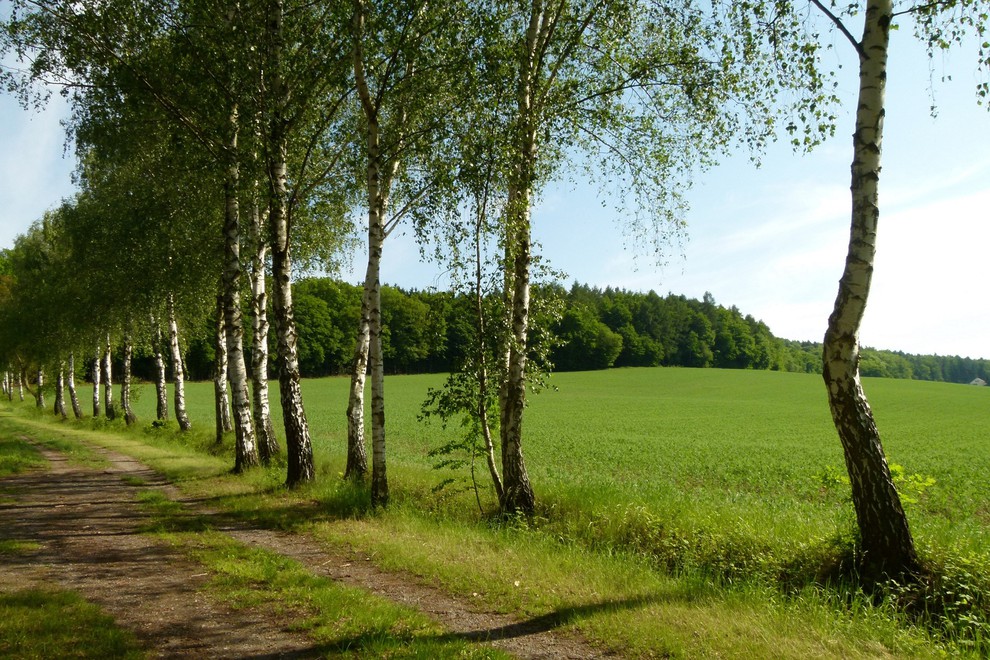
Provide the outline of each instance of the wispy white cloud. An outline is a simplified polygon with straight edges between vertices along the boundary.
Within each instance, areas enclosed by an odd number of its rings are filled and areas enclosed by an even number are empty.
[[[913,207],[885,217],[884,231],[878,236],[878,251],[870,308],[864,321],[863,342],[911,351],[990,357],[990,308],[984,302],[987,274],[987,247],[990,243],[990,185],[972,193]]]

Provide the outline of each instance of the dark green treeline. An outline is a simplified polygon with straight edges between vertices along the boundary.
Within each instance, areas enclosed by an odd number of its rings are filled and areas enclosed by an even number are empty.
[[[701,301],[680,295],[636,292],[610,288],[601,289],[575,283],[569,290],[558,286],[535,288],[534,296],[555,296],[563,303],[561,315],[551,330],[554,337],[553,364],[556,371],[596,370],[616,367],[651,366],[711,367],[821,373],[821,344],[776,338],[766,324],[732,306],[724,308],[707,293]],[[457,369],[474,328],[472,299],[447,292],[408,290],[385,285],[382,290],[383,342],[387,374],[445,372]],[[328,278],[305,278],[294,284],[295,314],[298,325],[300,366],[304,377],[317,377],[347,373],[354,347],[354,333],[360,309],[360,287]],[[978,377],[990,381],[990,361],[950,356],[916,355],[866,348],[862,353],[861,374],[871,376],[967,383]],[[190,342],[187,368],[194,379],[207,379],[212,372],[213,344],[208,328]]]

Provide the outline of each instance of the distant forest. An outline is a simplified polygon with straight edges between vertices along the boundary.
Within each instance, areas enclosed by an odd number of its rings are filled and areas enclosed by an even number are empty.
[[[557,286],[534,288],[534,296],[559,300],[559,319],[554,325],[550,356],[555,371],[597,370],[616,367],[655,366],[708,367],[821,373],[821,343],[776,338],[766,324],[732,306],[724,308],[707,293],[701,301],[680,295],[636,292],[610,288],[602,289],[574,283],[569,290]],[[473,333],[473,299],[448,292],[408,290],[385,285],[382,289],[383,345],[387,374],[446,372],[458,368]],[[361,287],[327,278],[305,278],[293,287],[301,373],[308,377],[346,374],[352,359],[360,306]],[[860,367],[862,376],[968,383],[977,377],[990,381],[990,360],[952,356],[920,355],[864,348]],[[194,379],[210,379],[213,367],[212,327],[206,327],[190,343],[186,367]]]

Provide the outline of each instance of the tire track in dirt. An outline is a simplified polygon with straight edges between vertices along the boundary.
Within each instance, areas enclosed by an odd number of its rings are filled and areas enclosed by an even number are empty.
[[[568,620],[569,613],[561,612],[527,620],[486,611],[479,604],[450,594],[411,575],[382,571],[363,554],[348,549],[327,547],[304,535],[252,528],[234,521],[189,499],[157,473],[129,456],[93,447],[110,462],[110,468],[96,469],[70,466],[63,455],[42,449],[52,470],[0,479],[3,488],[14,488],[14,501],[0,503],[0,537],[40,543],[40,549],[5,558],[6,569],[0,579],[0,590],[55,585],[76,591],[102,607],[160,657],[267,658],[300,658],[321,656],[320,650],[305,636],[280,626],[265,612],[249,609],[232,610],[210,600],[200,591],[207,578],[203,568],[139,529],[150,521],[134,500],[143,488],[157,488],[184,505],[188,514],[207,516],[212,527],[243,543],[270,550],[299,561],[313,572],[349,586],[359,587],[393,601],[417,609],[441,624],[452,637],[488,644],[521,658],[582,659],[611,656],[573,633],[556,630]]]
[[[123,627],[132,631],[153,656],[175,658],[299,658],[320,655],[308,637],[286,630],[261,611],[223,607],[200,592],[207,578],[202,567],[139,529],[150,521],[134,501],[139,488],[124,482],[125,475],[150,483],[163,481],[150,469],[114,460],[110,468],[98,469],[70,466],[64,455],[40,448],[50,465],[51,470],[4,478],[0,483],[9,494],[0,506],[0,538],[37,542],[39,548],[5,558],[0,587],[7,591],[25,588],[58,588],[72,590],[100,606]]]

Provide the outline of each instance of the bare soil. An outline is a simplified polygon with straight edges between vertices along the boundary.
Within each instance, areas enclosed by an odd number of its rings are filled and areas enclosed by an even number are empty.
[[[215,528],[246,544],[262,547],[297,560],[316,573],[417,609],[439,622],[451,635],[499,648],[520,658],[593,658],[611,655],[571,633],[557,630],[567,619],[566,611],[526,620],[482,610],[478,603],[450,594],[411,575],[381,571],[365,555],[350,549],[327,547],[306,536],[253,528],[225,521],[221,515],[184,500],[179,491],[153,470],[129,457],[102,450],[111,467],[95,469],[70,465],[60,453],[43,450],[51,469],[0,479],[0,538],[36,543],[39,548],[3,558],[0,592],[35,587],[70,589],[99,605],[123,627],[134,632],[152,656],[174,658],[318,658],[321,652],[311,639],[287,627],[293,622],[283,615],[277,618],[262,609],[232,609],[210,598],[202,589],[208,577],[205,569],[152,536],[139,532],[149,521],[136,503],[137,493],[150,486],[185,504],[191,513],[214,517]]]

